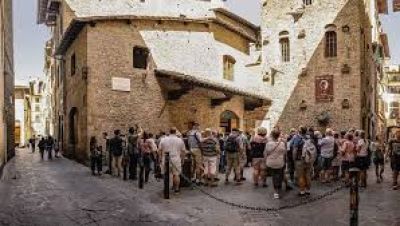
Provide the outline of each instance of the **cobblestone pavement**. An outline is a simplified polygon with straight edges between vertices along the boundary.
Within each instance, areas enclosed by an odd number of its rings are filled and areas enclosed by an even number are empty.
[[[318,201],[291,209],[274,212],[253,211],[230,206],[215,200],[194,189],[183,189],[180,195],[171,195],[171,200],[163,200],[162,195],[162,182],[158,182],[153,179],[147,184],[143,190],[137,189],[137,182],[128,182],[105,175],[98,177],[91,176],[87,167],[63,158],[50,161],[40,161],[38,153],[32,154],[23,149],[18,151],[16,158],[8,164],[4,179],[0,183],[0,225],[297,225],[348,225],[349,213],[348,206],[349,200],[348,189],[344,189]],[[360,225],[387,225],[400,226],[400,192],[390,190],[390,170],[386,169],[386,181],[381,184],[375,184],[371,175],[369,188],[360,193],[361,202],[360,207]],[[281,200],[272,200],[272,188],[254,188],[249,181],[240,186],[224,185],[221,181],[219,187],[204,189],[217,197],[233,203],[268,208],[281,206],[303,201],[296,196],[296,191],[284,193]],[[324,185],[314,184],[311,198],[316,197],[330,190],[337,185]],[[247,175],[251,174],[251,169],[246,171]]]

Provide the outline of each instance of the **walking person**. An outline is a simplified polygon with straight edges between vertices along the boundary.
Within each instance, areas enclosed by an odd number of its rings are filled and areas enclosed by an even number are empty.
[[[60,157],[59,154],[59,144],[58,140],[54,139],[54,146],[55,158],[59,158]]]
[[[35,153],[36,147],[36,140],[35,136],[32,136],[29,140],[30,145],[32,153]]]
[[[385,165],[385,149],[380,140],[379,137],[376,137],[376,141],[374,142],[372,142],[371,146],[373,154],[372,155],[373,162],[375,166],[375,170],[376,178],[377,183],[381,183],[383,180],[383,176]]]
[[[253,173],[254,186],[256,187],[258,186],[260,181],[261,181],[263,187],[267,187],[265,174],[266,168],[266,163],[264,157],[264,152],[266,148],[266,145],[268,141],[267,134],[267,129],[263,127],[259,127],[261,128],[258,128],[255,136],[251,138],[250,144],[251,148],[251,152],[250,154],[252,159]]]
[[[203,155],[203,159],[204,171],[205,185],[208,186],[217,186],[217,184],[215,180],[217,175],[217,165],[218,157],[220,154],[219,142],[217,138],[212,134],[214,133],[210,130],[212,129],[207,128],[204,133],[204,140],[203,138],[200,144]]]
[[[334,155],[335,144],[335,140],[333,136],[333,130],[329,128],[326,129],[325,137],[320,140],[318,144],[320,149],[321,154],[320,159],[320,165],[319,167],[321,171],[320,172],[320,180],[322,183],[326,183],[330,182],[331,176],[332,175],[331,170],[332,162]]]
[[[227,162],[227,168],[225,180],[226,183],[229,183],[229,177],[233,168],[234,171],[236,184],[238,185],[241,184],[242,180],[240,178],[240,174],[239,157],[243,150],[244,150],[243,146],[242,139],[240,136],[239,131],[238,129],[234,128],[231,133],[228,137],[226,141],[225,146]]]
[[[133,180],[137,180],[137,170],[139,157],[138,142],[139,138],[143,135],[143,131],[142,128],[135,124],[135,128],[131,127],[128,131],[128,145],[129,165],[129,179]]]
[[[123,170],[122,165],[123,145],[123,141],[121,137],[120,136],[120,130],[115,130],[114,132],[114,136],[111,140],[110,138],[110,150],[112,154],[112,165],[113,171],[112,171],[114,176],[120,177]]]
[[[369,152],[369,142],[366,138],[366,136],[365,131],[360,131],[359,134],[359,138],[356,147],[356,157],[355,162],[356,166],[360,171],[360,186],[363,187],[367,187],[367,171],[369,167],[370,163]]]
[[[47,139],[46,140],[46,150],[48,154],[48,159],[51,160],[52,160],[52,153],[54,145],[54,138],[53,140],[52,136],[49,135]]]
[[[241,181],[245,181],[246,179],[244,176],[244,168],[248,160],[247,160],[248,158],[247,153],[246,155],[248,149],[250,149],[250,142],[248,138],[244,132],[240,130],[239,133],[242,140],[241,142],[242,144],[242,148],[239,153],[239,159],[240,175],[240,179]]]
[[[285,142],[280,139],[281,132],[278,130],[273,130],[271,133],[272,140],[267,143],[266,145],[264,154],[267,168],[270,173],[272,177],[274,190],[274,198],[279,200],[284,174],[285,158],[287,150]]]
[[[389,150],[388,154],[391,159],[391,166],[393,173],[393,181],[392,186],[393,184],[393,190],[398,190],[399,186],[398,185],[398,178],[400,170],[400,132],[398,129],[395,134],[395,138],[391,140],[390,139],[388,150]]]
[[[292,184],[294,184],[295,178],[294,180],[295,170],[295,162],[293,158],[293,139],[297,134],[297,130],[293,128],[290,131],[290,133],[286,140],[287,142],[287,155],[286,159],[287,163],[287,168],[289,175],[291,185]]]
[[[98,174],[100,177],[102,174],[102,153],[101,146],[99,146],[97,140],[95,136],[92,136],[90,139],[90,153],[91,165],[92,175],[96,175],[96,169]]]
[[[193,164],[191,165],[193,166],[192,170],[193,174],[193,178],[195,178],[194,182],[198,185],[204,184],[201,181],[201,180],[203,173],[203,165],[202,167],[203,161],[202,156],[202,152],[200,148],[200,144],[202,137],[201,138],[201,133],[199,129],[199,125],[198,123],[194,123],[192,128],[188,133],[188,144],[192,157]]]
[[[39,142],[38,145],[40,154],[42,161],[44,158],[44,152],[46,148],[46,142],[45,138],[42,137]]]
[[[219,166],[219,172],[221,173],[225,173],[226,169],[226,153],[224,148],[225,144],[225,140],[223,134],[218,134],[218,138],[220,151]]]
[[[162,158],[162,167],[165,173],[171,173],[173,176],[173,188],[175,193],[178,194],[180,191],[180,175],[182,171],[182,160],[186,153],[185,145],[182,139],[177,136],[177,128],[170,128],[170,135],[160,140],[159,149],[159,153]],[[165,167],[165,154],[169,152],[170,164],[170,172],[165,172],[164,165]]]
[[[142,138],[140,138],[139,143],[138,142],[139,146],[140,155],[142,158],[144,169],[145,178],[144,179],[145,183],[147,183],[148,182],[151,169],[151,160],[153,153],[157,151],[157,148],[155,142],[151,139],[150,138],[148,133],[144,132],[143,133]]]

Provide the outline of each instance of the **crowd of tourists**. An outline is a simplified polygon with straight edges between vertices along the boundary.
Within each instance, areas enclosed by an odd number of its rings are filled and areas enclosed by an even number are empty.
[[[32,152],[33,153],[35,153],[37,148],[39,149],[40,154],[42,161],[47,153],[47,159],[52,161],[53,157],[53,153],[54,153],[54,157],[59,158],[59,142],[51,136],[43,137],[45,136],[34,136],[29,139],[29,145]]]
[[[178,194],[180,190],[181,179],[190,180],[199,186],[218,186],[220,173],[225,174],[225,184],[233,183],[240,186],[246,178],[243,173],[245,167],[253,167],[252,181],[255,187],[268,187],[266,178],[271,177],[274,191],[274,198],[279,199],[284,185],[286,190],[291,190],[293,185],[298,186],[299,196],[306,196],[311,194],[311,181],[316,179],[320,183],[329,183],[342,180],[346,185],[350,184],[351,175],[350,171],[357,170],[358,180],[361,187],[367,187],[368,170],[373,162],[375,166],[376,182],[381,183],[383,179],[384,164],[390,157],[393,174],[393,190],[398,188],[397,181],[400,164],[400,131],[396,133],[395,138],[385,145],[378,139],[367,139],[365,131],[352,129],[345,131],[335,131],[329,128],[322,133],[311,128],[301,127],[292,130],[287,134],[282,133],[278,127],[269,132],[266,128],[260,127],[252,135],[233,128],[230,134],[221,134],[208,128],[202,131],[199,124],[194,124],[192,129],[185,133],[179,132],[176,128],[172,128],[167,133],[161,132],[155,136],[138,126],[129,129],[127,135],[121,135],[121,130],[116,130],[113,137],[108,137],[107,133],[103,133],[103,139],[99,142],[94,136],[90,140],[91,164],[93,173],[101,174],[103,154],[108,153],[109,167],[108,173],[118,177],[122,174],[124,165],[129,169],[129,179],[138,180],[138,166],[144,166],[144,181],[148,182],[151,170],[157,178],[161,178],[164,173],[165,159],[166,153],[169,153],[170,163],[170,173],[173,179],[173,189]]]

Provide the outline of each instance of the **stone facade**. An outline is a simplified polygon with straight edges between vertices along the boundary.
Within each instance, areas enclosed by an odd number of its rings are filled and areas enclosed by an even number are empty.
[[[373,95],[369,95],[372,82],[371,80],[376,74],[371,70],[372,64],[372,53],[371,26],[368,13],[369,9],[362,1],[354,0],[341,0],[337,1],[323,0],[315,1],[310,5],[304,6],[301,1],[266,0],[264,4],[262,20],[262,31],[264,74],[275,83],[269,82],[267,90],[273,99],[273,103],[266,117],[271,120],[272,125],[277,125],[286,130],[300,125],[313,126],[322,129],[326,126],[331,126],[337,129],[345,129],[350,127],[368,129],[371,119],[371,115],[374,111],[371,104],[375,100]],[[333,76],[333,100],[326,102],[317,102],[316,97],[316,82],[317,76]],[[329,29],[337,33],[337,56],[330,58],[325,57],[325,34]],[[290,62],[281,62],[281,52],[280,39],[283,32],[288,32],[284,35],[290,40]],[[331,119],[327,125],[320,125],[317,118],[322,112],[328,112]],[[344,99],[348,99],[349,107],[343,107]]]
[[[246,21],[235,21],[238,17],[221,8],[214,12],[210,10],[218,1],[204,2],[195,0],[192,2],[202,7],[191,11],[183,11],[188,17],[144,17],[127,19],[114,17],[94,18],[84,24],[60,57],[49,67],[54,69],[55,79],[60,85],[55,87],[55,110],[63,119],[55,123],[56,137],[63,142],[64,153],[83,161],[88,158],[88,141],[91,136],[100,137],[103,131],[112,134],[114,129],[121,129],[125,134],[129,127],[139,123],[146,131],[156,133],[176,125],[180,131],[186,131],[190,123],[196,121],[207,127],[220,130],[220,116],[224,111],[231,112],[238,120],[234,127],[244,128],[255,128],[247,122],[255,115],[247,114],[248,121],[244,120],[246,112],[252,112],[254,108],[246,109],[246,106],[263,96],[257,94],[261,74],[257,72],[258,65],[245,66],[254,62],[255,52],[250,50],[250,42],[257,42],[258,28]],[[68,1],[64,1],[59,7],[59,15],[53,28],[53,53],[57,53],[59,46],[63,45],[72,28],[76,26],[80,14],[93,12],[84,8],[80,8]],[[192,84],[190,90],[182,90],[188,81],[178,82],[173,78],[160,78],[156,73],[161,70],[170,73],[182,73],[189,78],[203,78],[212,83],[213,89],[206,88],[204,84]],[[138,46],[148,48],[150,52],[147,69],[133,68],[133,48]],[[234,81],[223,80],[223,59],[226,54],[235,59]],[[125,78],[130,84],[130,92],[116,91],[112,82],[114,78]],[[159,13],[173,16],[181,11],[161,11]],[[170,98],[171,92],[182,92],[178,98]],[[208,18],[200,18],[198,10],[202,9]],[[245,89],[253,90],[248,95],[241,95]],[[71,9],[76,15],[71,20]],[[185,3],[183,7],[191,7]],[[75,59],[75,74],[73,71]]]
[[[7,160],[14,156],[14,90],[14,73],[13,50],[13,31],[12,8],[12,0],[0,0],[0,25],[2,28],[0,32],[0,91],[4,94],[0,98],[0,164],[0,170]]]

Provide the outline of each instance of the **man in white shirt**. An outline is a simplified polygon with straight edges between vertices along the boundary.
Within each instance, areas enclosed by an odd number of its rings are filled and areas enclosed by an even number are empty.
[[[182,157],[185,155],[186,151],[185,145],[182,139],[177,136],[177,129],[175,128],[171,128],[170,130],[170,134],[169,136],[162,139],[161,139],[159,147],[159,151],[161,156],[162,156],[162,167],[164,167],[165,163],[165,153],[169,153],[170,161],[170,172],[173,176],[173,186],[175,193],[179,193],[180,177],[179,177],[182,171],[181,162]],[[165,171],[165,169],[162,170]]]

